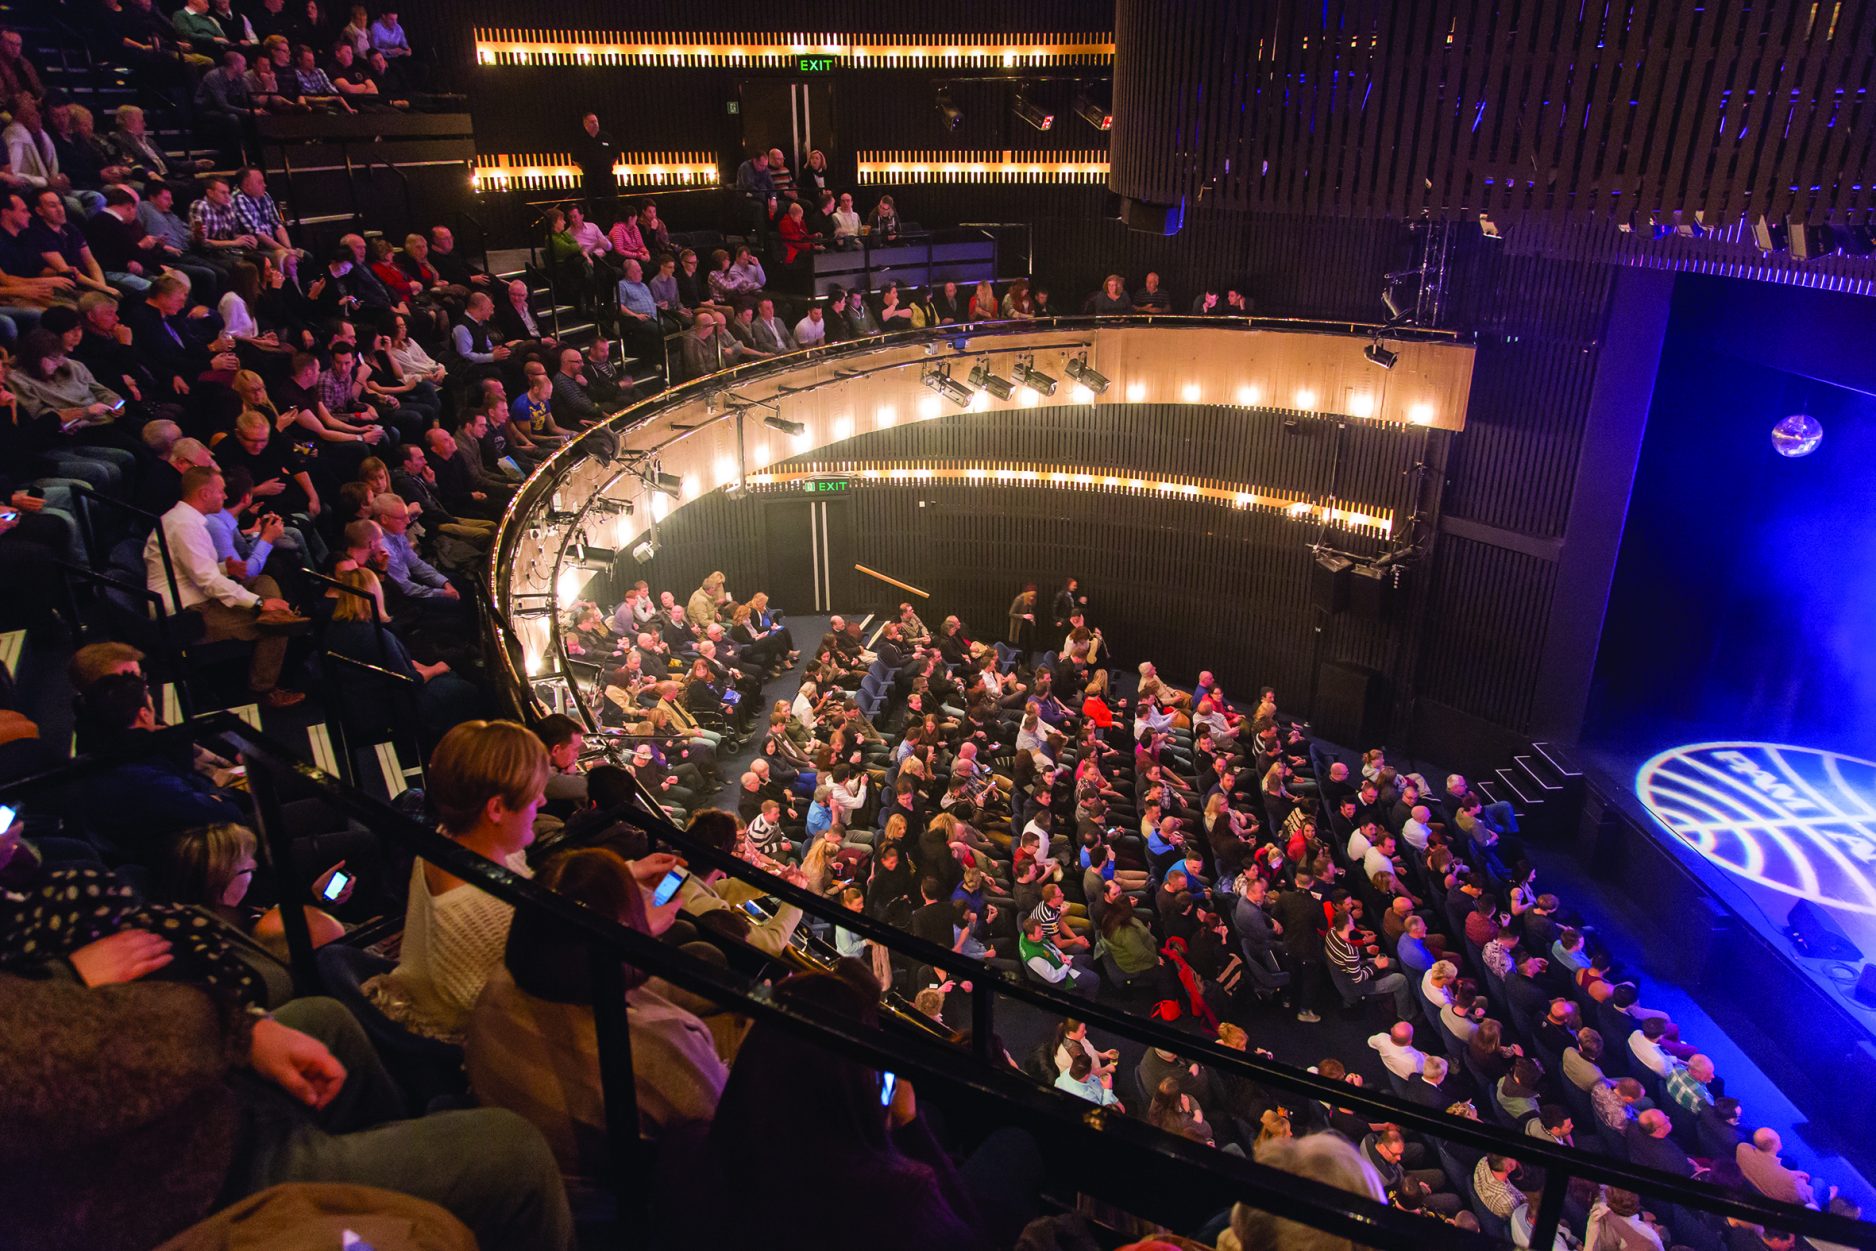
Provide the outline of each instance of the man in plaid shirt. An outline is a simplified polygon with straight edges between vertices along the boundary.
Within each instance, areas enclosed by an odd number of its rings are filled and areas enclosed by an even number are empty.
[[[1684,1064],[1678,1066],[1665,1080],[1665,1091],[1668,1097],[1687,1112],[1697,1115],[1713,1103],[1716,1081],[1715,1069],[1711,1060],[1703,1054],[1695,1054]]]
[[[240,172],[238,179],[239,190],[232,196],[232,203],[244,232],[255,237],[259,248],[266,253],[292,277],[300,252],[294,248],[275,200],[267,191],[264,172],[259,167],[249,167]]]
[[[246,231],[227,179],[216,177],[205,181],[203,195],[190,205],[189,218],[191,234],[197,248],[211,257],[220,257],[232,262],[241,259],[246,252],[259,246],[257,238]]]

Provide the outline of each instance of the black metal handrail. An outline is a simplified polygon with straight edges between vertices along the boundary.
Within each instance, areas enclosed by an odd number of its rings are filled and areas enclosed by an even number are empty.
[[[1338,1189],[1164,1134],[1138,1120],[1109,1114],[1043,1088],[1005,1066],[986,1066],[926,1033],[872,1028],[775,1000],[764,988],[547,890],[308,765],[228,713],[215,715],[151,738],[183,733],[239,756],[246,766],[270,870],[275,875],[297,988],[307,994],[320,988],[303,906],[312,904],[307,883],[278,869],[289,863],[281,785],[309,791],[367,827],[513,907],[549,917],[580,934],[589,948],[601,1079],[621,1220],[642,1214],[648,1206],[647,1173],[639,1164],[636,1090],[621,964],[625,962],[736,1012],[799,1031],[826,1048],[875,1067],[925,1078],[994,1102],[1007,1121],[1099,1151],[1106,1167],[1076,1179],[1078,1186],[1132,1212],[1171,1221],[1189,1217],[1194,1195],[1221,1209],[1238,1199],[1373,1247],[1477,1250],[1496,1245],[1481,1235],[1375,1203]],[[59,780],[54,773],[0,789],[0,795]],[[1171,1208],[1165,1195],[1176,1190],[1183,1203]]]
[[[1053,989],[1006,977],[995,969],[803,890],[687,836],[658,814],[637,810],[612,814],[683,854],[689,862],[722,872],[905,956],[968,974],[973,981],[974,1069],[960,1069],[958,1053],[897,1040],[888,1048],[881,1039],[801,1019],[665,944],[614,925],[460,847],[427,827],[308,765],[230,714],[217,713],[149,738],[152,750],[168,735],[182,734],[244,757],[264,834],[276,864],[287,864],[278,785],[286,776],[375,831],[515,906],[543,909],[593,940],[597,949],[739,1010],[785,1018],[874,1063],[917,1067],[1059,1120],[1066,1101],[1047,1097],[1038,1105],[1033,1087],[981,1062],[992,1031],[994,996],[1006,997],[1057,1016],[1074,1017],[1141,1044],[1163,1049],[1228,1073],[1482,1151],[1510,1156],[1546,1170],[1547,1181],[1534,1224],[1533,1245],[1550,1246],[1569,1178],[1579,1177],[1698,1210],[1876,1251],[1876,1226],[1758,1197],[1731,1194],[1675,1175],[1606,1160],[1317,1076],[1302,1069],[1251,1056]],[[279,882],[289,948],[303,989],[317,985],[303,912],[292,903],[310,903],[307,884],[287,876]],[[1479,1245],[1447,1241],[1448,1228],[1411,1217],[1414,1237],[1404,1242],[1379,1235],[1405,1232],[1385,1224],[1370,1224],[1363,1238],[1384,1246]],[[0,788],[0,795],[27,792],[124,757],[92,758]],[[622,1076],[615,1071],[620,1051],[629,1057],[629,1038],[605,1060],[608,1095],[629,1089],[629,1058]],[[1200,1151],[1189,1159],[1213,1176],[1238,1170],[1221,1152]],[[1101,1130],[1104,1143],[1123,1119],[1079,1111],[1073,1117]],[[602,1004],[601,1047],[607,1053],[609,1033]],[[1191,1145],[1160,1142],[1180,1156]],[[1232,1178],[1263,1192],[1255,1177]],[[1364,1213],[1343,1211],[1338,1219],[1362,1220]],[[623,1033],[623,994],[617,1027]]]

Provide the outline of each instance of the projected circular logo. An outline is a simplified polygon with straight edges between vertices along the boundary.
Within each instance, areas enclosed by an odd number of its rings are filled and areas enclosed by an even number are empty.
[[[1662,823],[1708,859],[1748,881],[1826,905],[1876,915],[1876,762],[1811,748],[1755,742],[1710,742],[1680,746],[1653,757],[1638,770],[1635,789],[1643,802]]]

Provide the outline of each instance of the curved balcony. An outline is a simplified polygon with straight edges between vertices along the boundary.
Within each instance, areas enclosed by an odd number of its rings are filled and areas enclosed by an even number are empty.
[[[658,548],[658,526],[683,506],[708,494],[813,489],[831,482],[956,479],[1188,501],[1194,506],[1258,510],[1383,544],[1406,519],[1383,501],[1352,500],[1251,481],[1230,481],[1149,464],[1095,467],[1038,460],[893,463],[813,456],[870,432],[952,415],[1020,422],[1034,410],[1078,406],[1125,421],[1129,406],[1175,404],[1280,414],[1288,427],[1312,421],[1449,431],[1463,429],[1474,351],[1450,332],[1387,332],[1391,367],[1379,369],[1369,352],[1379,326],[1297,320],[1123,316],[945,326],[832,344],[723,369],[635,404],[561,447],[523,483],[500,525],[488,574],[507,681],[522,706],[545,703],[591,719],[568,685],[572,675],[557,619],[622,552],[648,561]]]

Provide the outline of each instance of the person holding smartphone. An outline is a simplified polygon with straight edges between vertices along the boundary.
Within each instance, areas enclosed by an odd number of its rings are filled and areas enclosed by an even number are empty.
[[[464,1050],[471,1089],[482,1105],[512,1109],[541,1129],[568,1180],[603,1187],[611,1167],[586,944],[582,936],[532,911],[515,916],[501,964],[493,970],[470,1018]],[[728,1074],[706,1023],[650,983],[645,972],[628,964],[623,969],[640,1132],[656,1138],[682,1125],[706,1123],[713,1115]],[[551,855],[535,882],[643,934],[658,937],[668,932],[682,907],[677,891],[689,871],[665,852],[628,860],[606,848],[582,848]]]

